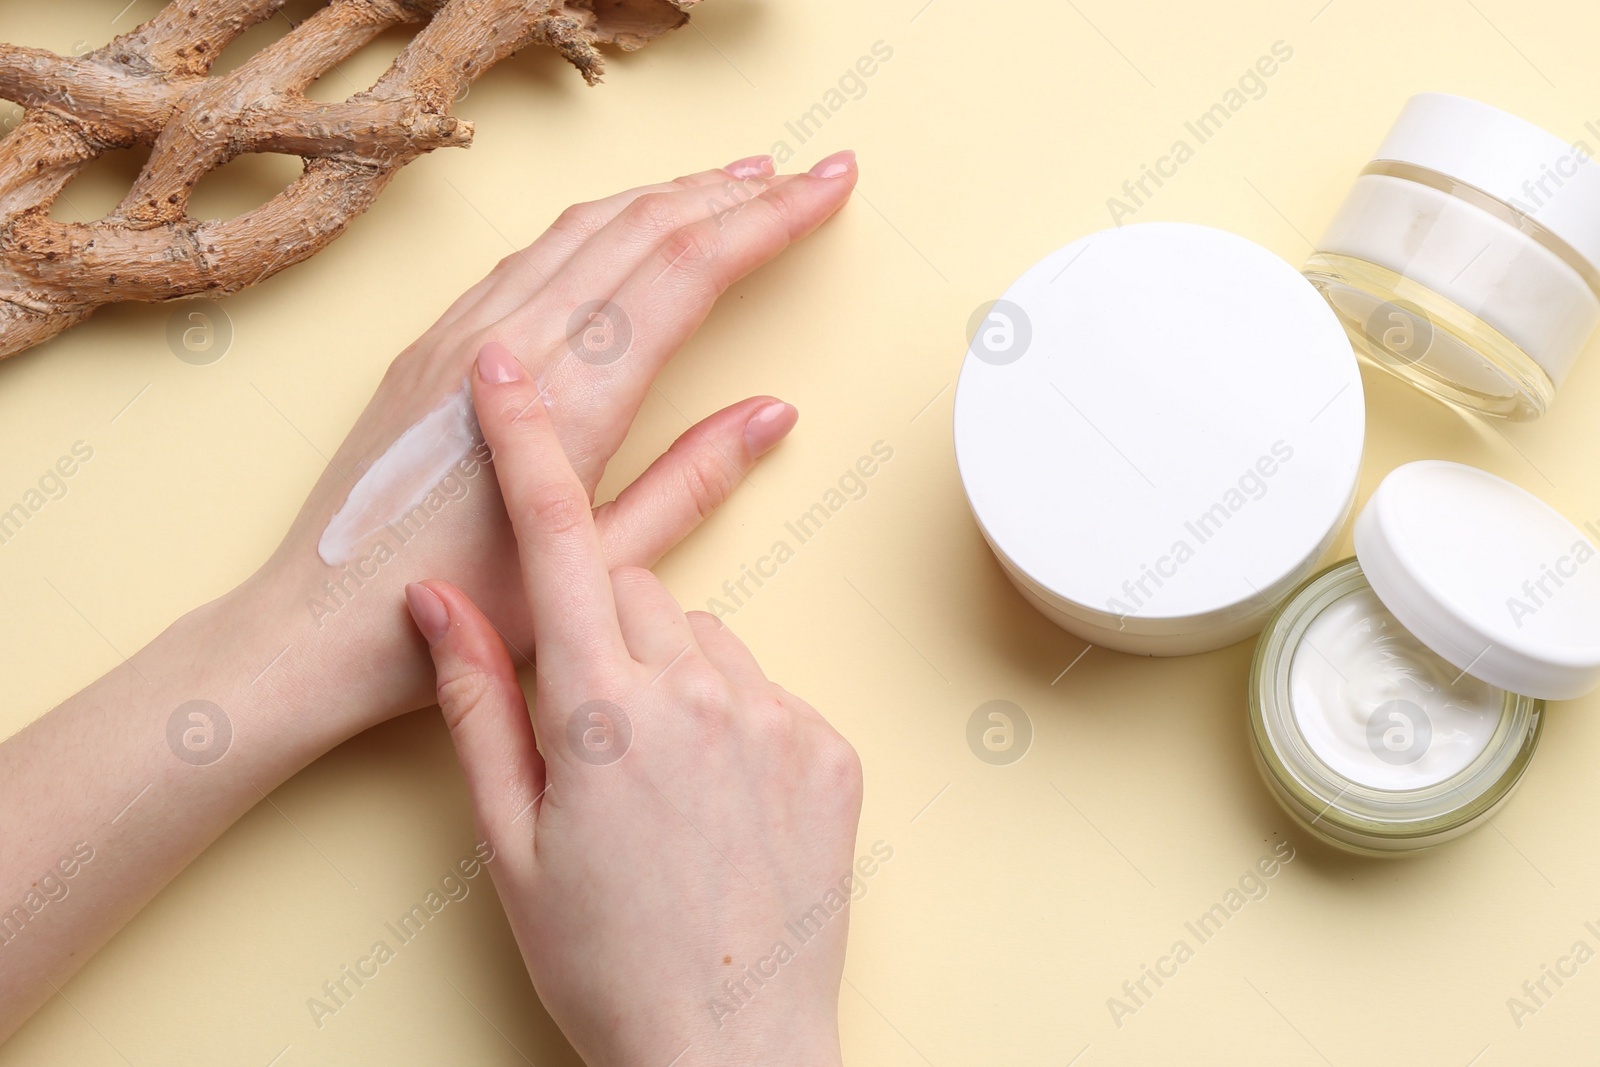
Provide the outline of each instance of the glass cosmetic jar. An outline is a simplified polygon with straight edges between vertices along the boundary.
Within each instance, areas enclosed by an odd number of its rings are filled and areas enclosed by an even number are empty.
[[[1268,623],[1257,648],[1251,675],[1249,718],[1256,762],[1277,801],[1309,832],[1346,850],[1373,855],[1402,855],[1435,847],[1480,826],[1509,799],[1531,760],[1543,729],[1546,700],[1575,698],[1600,685],[1600,562],[1583,533],[1536,497],[1486,472],[1454,463],[1425,461],[1399,467],[1381,483],[1356,523],[1356,558],[1334,565],[1309,580]]]
[[[1147,655],[1181,655],[1223,647],[1256,634],[1277,605],[1320,565],[1353,507],[1366,414],[1357,363],[1339,320],[1311,284],[1281,258],[1241,237],[1208,227],[1152,222],[1101,231],[1060,249],[1026,272],[980,318],[957,383],[953,432],[959,472],[978,525],[1009,578],[1029,603],[1063,628],[1100,646]]]
[[[1379,366],[1448,401],[1491,416],[1528,420],[1542,415],[1600,319],[1600,170],[1586,151],[1499,109],[1466,98],[1429,92],[1411,98],[1372,160],[1358,178],[1303,270],[1338,312],[1357,348]]]

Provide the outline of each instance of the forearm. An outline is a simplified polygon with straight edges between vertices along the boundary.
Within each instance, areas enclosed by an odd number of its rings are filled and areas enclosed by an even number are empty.
[[[265,597],[248,586],[186,615],[124,663],[0,746],[0,1039],[10,1035],[61,983],[214,839],[284,780],[361,728],[368,718],[347,712],[361,699],[359,671],[342,692],[321,664],[332,651],[309,638],[306,627],[277,612]]]

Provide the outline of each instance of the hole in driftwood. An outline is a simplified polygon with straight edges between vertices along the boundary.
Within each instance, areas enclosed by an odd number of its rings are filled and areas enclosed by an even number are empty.
[[[294,27],[327,5],[319,0],[290,0],[283,8],[262,22],[254,26],[226,46],[209,71],[214,75],[224,74],[240,66],[267,45],[285,36]]]
[[[409,24],[390,28],[308,86],[304,94],[312,99],[325,102],[342,101],[357,93],[366,91],[388,70],[396,56],[408,45],[421,25]]]
[[[267,153],[253,153],[240,156],[202,177],[191,195],[189,214],[196,219],[228,219],[250,211],[273,198],[301,175],[305,166],[299,157]]]
[[[368,89],[387,69],[423,24],[413,23],[391,27],[311,83],[305,91],[309,98],[326,102],[337,102]],[[286,36],[297,26],[326,5],[316,0],[293,0],[282,9],[229,44],[211,70],[212,75],[221,75],[233,71],[263,49]]]
[[[149,157],[150,149],[147,145],[131,148],[108,151],[88,162],[66,186],[51,205],[49,216],[57,221],[81,223],[96,221],[106,216],[121,202]]]

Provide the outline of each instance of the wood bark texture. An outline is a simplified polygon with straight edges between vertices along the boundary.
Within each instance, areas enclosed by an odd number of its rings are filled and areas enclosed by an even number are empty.
[[[282,15],[283,0],[176,0],[142,25],[87,54],[69,58],[39,49],[0,44],[0,96],[24,107],[23,117],[0,143],[0,360],[46,340],[113,301],[154,301],[234,293],[316,253],[344,231],[406,163],[436,148],[470,145],[473,125],[450,115],[451,106],[477,77],[505,57],[533,43],[556,48],[593,85],[602,75],[601,44],[632,51],[685,22],[696,0],[332,0],[237,68],[217,77],[208,72],[224,47],[254,25]],[[304,173],[268,203],[229,220],[199,220],[188,215],[189,196],[204,174],[249,151],[303,156]],[[101,220],[77,224],[50,218],[50,205],[84,165],[107,150],[150,145],[150,158],[119,205]],[[373,87],[335,104],[305,97],[304,88],[387,29],[404,23],[421,27]]]

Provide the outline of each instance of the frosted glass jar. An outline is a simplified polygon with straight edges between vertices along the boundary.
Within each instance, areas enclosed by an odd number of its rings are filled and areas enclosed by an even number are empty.
[[[1532,758],[1542,731],[1545,703],[1468,677],[1449,685],[1459,673],[1404,630],[1376,599],[1359,563],[1352,558],[1329,568],[1311,580],[1267,627],[1256,650],[1250,697],[1253,752],[1264,779],[1284,809],[1307,831],[1346,850],[1379,856],[1417,852],[1457,837],[1482,824],[1510,798]],[[1455,737],[1460,756],[1438,761],[1436,739]],[[1442,726],[1440,711],[1465,718],[1463,725]],[[1455,690],[1471,693],[1462,710]],[[1432,757],[1444,766],[1416,768]]]
[[[1379,486],[1356,522],[1356,558],[1336,564],[1309,580],[1266,625],[1252,666],[1249,713],[1255,761],[1276,799],[1309,832],[1348,851],[1398,856],[1432,848],[1481,826],[1511,797],[1538,746],[1549,700],[1575,698],[1600,684],[1600,560],[1583,533],[1537,498],[1483,470],[1441,461],[1423,461],[1398,467]],[[1494,515],[1462,536],[1468,519]]]
[[[1600,169],[1584,150],[1497,108],[1464,98],[1434,93],[1413,96],[1350,192],[1303,269],[1338,312],[1359,352],[1423,389],[1485,415],[1525,420],[1541,416],[1600,320]]]

